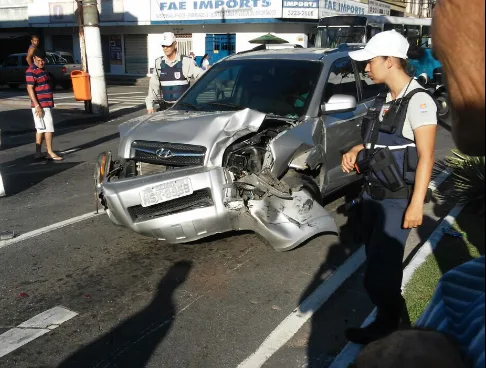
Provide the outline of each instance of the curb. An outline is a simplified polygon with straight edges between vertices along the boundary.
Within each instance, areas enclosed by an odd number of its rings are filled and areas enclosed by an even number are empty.
[[[237,368],[259,368],[263,366],[270,357],[289,341],[297,332],[312,316],[346,280],[354,274],[356,270],[364,264],[366,258],[363,244],[359,249],[349,256],[346,260],[329,278],[325,280],[295,309],[270,333],[256,350],[243,361],[239,364]],[[331,368],[346,368],[349,366],[341,364],[350,358],[349,362],[355,359],[352,355],[360,345],[351,344],[347,344],[332,364]],[[450,173],[444,170],[441,174],[435,176],[429,184],[429,188],[435,189],[446,180]]]
[[[55,123],[55,128],[57,128],[72,125],[79,125],[96,123],[97,121],[104,122],[109,120],[106,118],[102,118],[98,116],[87,116],[85,117],[72,118],[64,119],[60,120],[56,125]],[[11,131],[13,130],[0,130],[0,137],[6,136],[5,137],[16,135],[20,135],[28,133],[35,133],[37,129],[33,128],[18,130]]]
[[[109,122],[145,109],[145,107],[133,107],[121,110],[117,110],[106,117],[102,117],[94,115],[88,115],[86,112],[86,115],[72,118],[68,118],[60,120],[55,125],[55,129],[63,128],[71,126],[87,125],[97,123],[104,123]],[[0,130],[0,149],[1,147],[1,137],[15,136],[30,133],[35,133],[37,129],[33,128],[18,130],[13,131],[11,130]]]

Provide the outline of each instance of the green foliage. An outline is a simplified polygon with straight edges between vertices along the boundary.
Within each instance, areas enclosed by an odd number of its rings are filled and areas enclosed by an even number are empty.
[[[449,156],[444,159],[437,162],[434,171],[437,173],[445,169],[452,171],[451,176],[451,183],[445,187],[446,188],[436,195],[441,199],[451,201],[460,204],[474,204],[482,212],[484,212],[485,194],[485,157],[476,157],[465,155],[457,150],[452,150],[453,156]]]

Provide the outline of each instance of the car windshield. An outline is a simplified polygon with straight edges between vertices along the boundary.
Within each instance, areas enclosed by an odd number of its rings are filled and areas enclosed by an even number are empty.
[[[343,26],[339,27],[333,26],[326,27],[319,27],[317,32],[316,43],[316,47],[327,48],[334,48],[338,46],[343,43],[359,43],[363,42],[363,38],[365,34],[365,27],[359,26]]]
[[[234,111],[246,108],[253,109],[264,113],[295,118],[302,116],[306,110],[313,93],[322,68],[322,63],[316,61],[277,59],[254,59],[250,60],[242,60],[226,61],[216,64],[205,73],[172,108],[176,110],[223,111]]]

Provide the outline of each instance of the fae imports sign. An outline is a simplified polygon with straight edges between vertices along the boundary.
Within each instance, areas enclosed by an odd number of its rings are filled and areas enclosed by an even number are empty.
[[[349,0],[319,0],[319,18],[323,17],[341,15],[364,15],[368,13],[368,4],[364,4],[360,2]]]
[[[282,18],[282,0],[179,0],[173,1],[155,0],[151,0],[151,23],[153,24],[177,21],[187,21],[195,20],[204,22],[206,20],[245,19],[252,18]]]

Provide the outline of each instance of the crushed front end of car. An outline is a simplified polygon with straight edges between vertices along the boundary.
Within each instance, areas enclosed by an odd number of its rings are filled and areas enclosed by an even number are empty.
[[[112,223],[130,228],[138,233],[170,243],[189,242],[215,234],[237,230],[252,230],[260,235],[278,251],[291,250],[317,233],[338,232],[334,221],[321,205],[318,185],[300,172],[299,167],[309,169],[307,161],[312,162],[310,169],[319,169],[321,151],[312,144],[312,122],[298,126],[294,120],[267,115],[251,109],[245,109],[234,112],[196,112],[167,111],[131,120],[120,126],[119,160],[113,162],[110,151],[100,154],[96,167],[95,176],[98,197]]]

